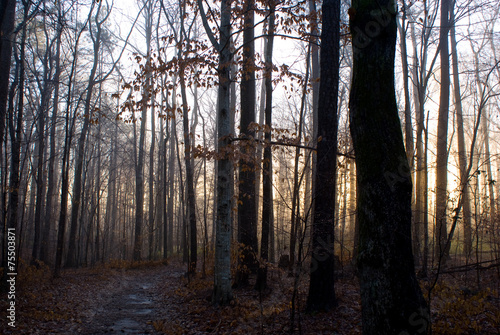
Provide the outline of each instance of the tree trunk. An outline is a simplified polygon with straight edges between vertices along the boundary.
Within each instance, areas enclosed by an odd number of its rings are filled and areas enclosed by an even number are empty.
[[[404,92],[404,101],[405,107],[404,111],[405,141],[405,145],[407,157],[411,171],[413,171],[414,165],[414,154],[415,150],[414,145],[413,131],[411,110],[411,106],[409,84],[409,71],[408,56],[406,38],[406,30],[407,10],[405,2],[402,3],[403,8],[403,12],[401,16],[401,21],[397,21],[398,25],[398,29],[401,37],[400,42],[402,69]],[[416,220],[412,220],[413,232],[413,239],[412,243],[413,247],[413,252],[416,262],[418,263],[421,255],[420,230],[421,223]],[[416,202],[412,202],[412,212],[415,213],[416,209]]]
[[[321,71],[320,78],[318,114],[317,165],[315,173],[315,192],[313,196],[312,255],[310,273],[309,295],[307,301],[307,309],[311,311],[328,310],[336,305],[336,300],[334,286],[334,251],[335,209],[337,185],[337,140],[338,118],[337,120],[339,73],[340,25],[340,0],[325,0],[322,7],[323,17],[323,27],[321,35],[321,48],[320,63]]]
[[[350,219],[351,235],[353,239],[353,248],[352,259],[351,264],[355,265],[358,254],[359,228],[357,217],[356,198],[357,198],[356,194],[357,190],[356,185],[356,163],[355,159],[350,159],[349,176],[349,211]]]
[[[56,196],[57,184],[57,176],[55,172],[55,161],[57,152],[56,143],[56,136],[57,122],[59,107],[59,101],[61,66],[61,61],[60,57],[61,53],[61,39],[63,27],[62,24],[62,18],[63,14],[61,8],[61,2],[57,0],[59,24],[58,22],[55,60],[55,71],[53,79],[54,83],[54,96],[52,104],[53,105],[52,109],[50,135],[50,141],[49,145],[50,149],[48,165],[47,193],[46,200],[46,210],[42,235],[42,242],[40,254],[40,259],[46,264],[50,262],[49,251],[49,245],[50,233],[52,228],[53,214],[53,202]]]
[[[23,9],[22,34],[19,43],[19,56],[15,51],[16,61],[16,78],[13,83],[9,95],[8,111],[9,117],[8,124],[9,133],[11,141],[11,161],[9,181],[7,219],[6,228],[10,231],[14,231],[17,237],[22,235],[18,230],[18,214],[20,182],[20,167],[21,147],[24,118],[25,61],[28,14],[30,5],[25,5]],[[7,273],[17,273],[17,267],[15,264],[13,269],[9,267],[8,271],[3,271],[3,277],[0,286],[6,285]],[[18,94],[17,111],[14,111],[14,94],[16,85]],[[19,253],[19,247],[20,241],[18,241],[16,246],[17,254]],[[6,252],[4,252],[4,258],[3,262],[6,266]]]
[[[66,267],[74,267],[78,266],[77,253],[77,242],[76,238],[78,227],[78,219],[82,195],[82,186],[83,168],[85,147],[87,136],[89,130],[93,112],[91,110],[91,106],[93,94],[93,90],[96,83],[95,77],[97,69],[99,65],[99,59],[101,43],[102,22],[99,16],[101,7],[101,3],[99,3],[95,16],[96,29],[95,36],[92,35],[93,47],[93,64],[90,72],[86,91],[86,95],[84,109],[84,123],[80,135],[77,147],[75,162],[75,168],[72,203],[70,225],[70,232]],[[92,21],[89,17],[89,31],[92,31]]]
[[[5,123],[6,119],[8,98],[10,71],[14,36],[13,32],[14,30],[16,6],[16,0],[6,0],[1,2],[0,9],[0,88],[0,156],[1,158],[5,131]],[[1,231],[3,237],[3,228]]]
[[[49,65],[48,52],[47,50],[44,59],[44,71],[41,88],[41,99],[38,111],[37,130],[38,143],[37,148],[36,185],[36,198],[34,224],[34,240],[31,258],[31,265],[35,265],[40,257],[40,251],[42,227],[44,214],[45,196],[45,168],[45,138],[46,134],[45,129],[45,122],[52,88],[49,78]]]
[[[184,67],[181,65],[180,74],[180,80],[183,111],[184,150],[184,158],[186,170],[187,204],[187,209],[189,220],[189,224],[190,238],[189,242],[190,246],[188,273],[193,276],[196,273],[197,257],[197,232],[196,209],[195,205],[196,203],[196,196],[194,184],[194,174],[191,156],[191,136],[189,128],[189,120],[185,78]]]
[[[175,154],[176,156],[175,145],[176,132],[175,123],[175,118],[171,118],[170,121],[169,149],[168,172],[168,201],[167,205],[168,221],[168,252],[173,255],[174,249],[173,240],[174,234],[174,206],[175,196],[174,192],[175,180]]]
[[[154,245],[155,223],[155,198],[154,185],[155,177],[154,179],[155,157],[156,135],[155,115],[154,104],[154,94],[153,94],[151,106],[151,133],[152,131],[151,139],[151,143],[149,155],[150,160],[149,173],[149,211],[148,215],[149,217],[148,224],[149,228],[148,237],[148,245],[149,249],[148,256],[149,260],[152,260],[154,256]]]
[[[464,125],[463,118],[462,99],[460,91],[460,85],[458,67],[458,59],[457,44],[455,32],[454,15],[453,5],[450,9],[450,20],[453,24],[450,30],[451,53],[452,59],[454,98],[456,118],[459,166],[460,174],[460,189],[462,190],[463,214],[464,236],[464,252],[467,258],[469,257],[472,250],[472,239],[471,216],[470,200],[467,171],[467,151],[465,145]]]
[[[262,187],[263,191],[262,225],[261,238],[261,248],[260,255],[261,263],[259,267],[256,283],[256,289],[262,291],[267,288],[267,263],[269,259],[269,245],[270,229],[273,225],[273,203],[272,180],[273,173],[272,164],[272,153],[270,144],[272,137],[271,128],[272,130],[272,95],[273,91],[272,82],[272,72],[273,64],[272,59],[274,42],[275,20],[275,6],[272,0],[269,5],[268,34],[267,41],[264,52],[265,69],[264,73],[265,87],[265,117],[264,136],[265,146],[264,151],[262,179],[263,183]]]
[[[59,277],[62,264],[64,245],[64,239],[66,228],[67,211],[68,205],[69,187],[70,150],[73,137],[73,130],[76,119],[74,115],[71,115],[71,94],[68,94],[68,98],[66,103],[65,118],[65,136],[63,150],[63,154],[61,166],[61,203],[58,222],[56,253],[56,257],[53,277]],[[75,35],[75,43],[72,56],[72,64],[69,76],[68,77],[68,92],[73,93],[74,81],[78,56],[78,45],[82,33],[86,28],[85,24]]]
[[[215,250],[214,287],[211,301],[215,305],[226,305],[232,300],[230,251],[231,243],[231,230],[232,223],[231,219],[233,190],[233,184],[232,163],[227,154],[230,144],[232,112],[230,108],[230,88],[231,80],[230,65],[232,58],[232,53],[230,49],[231,27],[231,0],[221,0],[221,14],[220,35],[218,43],[213,35],[209,26],[204,10],[202,1],[198,0],[198,3],[206,33],[219,54],[218,75],[219,82],[217,108],[217,146],[220,157],[217,169],[216,235]]]
[[[167,167],[167,144],[169,140],[168,119],[168,113],[165,117],[161,116],[160,119],[160,153],[161,161],[159,174],[161,182],[160,207],[161,212],[160,216],[162,221],[163,231],[163,259],[167,260],[168,256],[169,247],[168,240],[169,235],[168,204],[168,191],[169,187],[167,178],[168,174]],[[164,107],[163,105],[166,101],[165,92],[162,84],[161,95],[161,111]],[[167,111],[168,109],[168,103],[167,105]]]
[[[4,157],[3,152],[8,99],[12,53],[14,34],[13,35],[15,19],[16,5],[16,0],[6,0],[1,2],[0,7],[0,158]],[[6,224],[5,202],[7,197],[6,187],[0,193],[0,245],[1,251],[0,266],[4,267],[5,240],[4,235]],[[0,179],[6,180],[6,166],[0,170]],[[3,186],[7,186],[5,183]]]
[[[396,21],[397,9],[392,1],[355,0],[349,12],[353,46],[353,72],[350,101],[350,126],[356,158],[358,199],[359,241],[358,269],[361,291],[363,334],[428,333],[430,326],[429,312],[415,275],[411,243],[411,178],[402,135],[395,94],[394,74],[395,49],[397,32]]]
[[[301,149],[298,145],[295,150],[292,201],[290,239],[290,250],[289,275],[293,275],[294,268],[297,261],[295,258],[296,246],[298,237],[299,227],[301,222],[300,213],[300,190],[302,179],[302,177],[299,178],[299,161],[301,154]],[[305,103],[307,92],[307,84],[309,80],[311,56],[311,50],[312,46],[310,42],[306,58],[306,69],[300,109],[299,116],[298,130],[297,143],[301,144],[304,124]]]
[[[239,160],[239,184],[238,207],[238,240],[240,248],[238,260],[239,261],[236,282],[237,285],[248,285],[248,276],[250,272],[255,273],[257,269],[256,256],[258,251],[257,230],[257,213],[255,195],[255,149],[253,141],[255,134],[252,123],[255,123],[255,101],[256,97],[255,78],[255,56],[254,33],[254,16],[255,4],[254,0],[245,0],[243,6],[244,19],[243,40],[243,55],[241,73],[242,73],[241,86],[241,118],[240,125],[241,137],[248,140],[242,143],[241,151],[245,158]]]
[[[449,72],[449,58],[448,43],[449,21],[448,23],[450,0],[442,0],[441,5],[440,49],[441,73],[440,97],[438,123],[436,157],[436,207],[435,213],[436,221],[436,257],[439,262],[445,263],[449,256],[446,252],[445,247],[448,236],[447,231],[447,204],[448,200],[447,187],[448,161],[448,143],[447,139],[448,131],[449,97],[449,87],[450,83]]]
[[[133,259],[136,261],[140,261],[142,257],[143,231],[144,219],[144,167],[145,145],[146,130],[148,103],[150,101],[151,89],[151,66],[150,51],[152,28],[151,17],[152,13],[147,11],[145,15],[146,25],[145,31],[146,39],[146,45],[147,49],[146,53],[145,76],[145,83],[143,89],[141,104],[141,124],[139,138],[138,151],[135,175],[136,183],[136,209],[134,233]],[[150,9],[150,7],[146,5],[146,9]]]

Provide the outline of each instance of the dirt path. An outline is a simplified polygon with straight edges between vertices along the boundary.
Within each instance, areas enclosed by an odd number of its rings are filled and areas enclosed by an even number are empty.
[[[156,312],[159,308],[157,299],[158,287],[167,274],[166,267],[158,267],[157,269],[145,271],[135,270],[123,271],[117,280],[102,294],[107,296],[102,305],[93,310],[88,310],[88,316],[82,325],[76,331],[81,334],[154,334],[156,333],[152,324],[156,317]]]

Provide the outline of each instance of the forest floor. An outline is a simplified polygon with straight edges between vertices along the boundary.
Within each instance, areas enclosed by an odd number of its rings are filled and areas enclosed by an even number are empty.
[[[7,299],[0,299],[0,334],[290,334],[292,329],[295,334],[361,334],[361,309],[358,284],[354,274],[347,270],[338,274],[336,285],[338,305],[333,311],[310,314],[303,313],[307,291],[307,275],[300,276],[296,286],[295,312],[292,326],[291,299],[294,290],[295,278],[287,276],[286,271],[273,267],[269,271],[269,289],[262,296],[251,287],[234,289],[234,302],[228,306],[216,309],[209,303],[213,283],[212,274],[188,280],[185,274],[186,267],[176,260],[171,260],[168,265],[160,262],[137,264],[116,263],[98,267],[64,271],[60,278],[52,279],[47,268],[26,267],[18,277],[18,288],[16,294],[16,329],[7,325],[5,314],[7,307]],[[500,334],[500,322],[499,275],[496,268],[481,272],[479,283],[476,272],[444,274],[434,287],[432,297],[433,334]],[[425,294],[429,283],[421,282]]]

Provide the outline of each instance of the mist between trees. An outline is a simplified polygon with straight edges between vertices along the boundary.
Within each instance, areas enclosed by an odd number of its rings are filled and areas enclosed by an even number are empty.
[[[364,334],[429,333],[431,295],[441,273],[475,269],[477,290],[481,285],[480,267],[498,267],[500,258],[499,200],[500,150],[499,142],[500,54],[499,7],[495,1],[389,1],[353,0],[351,5],[337,0],[311,1],[177,1],[54,1],[8,0],[1,4],[0,85],[0,214],[2,267],[6,266],[7,228],[16,228],[18,257],[33,265],[46,263],[57,277],[62,269],[90,266],[115,260],[156,260],[181,255],[189,277],[214,272],[213,305],[227,305],[233,298],[233,289],[253,285],[260,291],[267,289],[268,266],[276,263],[297,280],[310,277],[306,310],[328,310],[338,305],[333,278],[341,271],[355,271],[360,281]],[[423,294],[416,276],[428,283]],[[290,301],[294,311],[297,286]]]

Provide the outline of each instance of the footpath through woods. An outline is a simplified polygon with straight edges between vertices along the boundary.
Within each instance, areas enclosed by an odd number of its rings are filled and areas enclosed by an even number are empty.
[[[155,263],[152,267],[150,263],[130,268],[120,268],[124,264],[117,264],[113,267],[98,267],[91,269],[64,270],[60,278],[52,279],[47,268],[37,269],[30,267],[24,273],[21,279],[23,283],[18,294],[17,305],[16,328],[9,327],[4,323],[5,317],[3,311],[0,326],[0,334],[164,334],[154,330],[154,321],[163,305],[158,301],[160,284],[179,282],[183,272],[181,266],[167,266],[161,263]],[[4,302],[0,300],[0,308],[4,311]]]
[[[106,304],[90,311],[86,321],[82,326],[77,329],[78,333],[83,334],[154,334],[153,322],[157,314],[157,310],[159,306],[157,299],[159,295],[157,290],[160,282],[166,279],[169,275],[173,278],[178,277],[177,272],[167,271],[167,268],[157,267],[152,270],[142,271],[138,270],[134,271],[123,271],[121,277],[116,286],[110,289],[115,292],[111,294]]]

